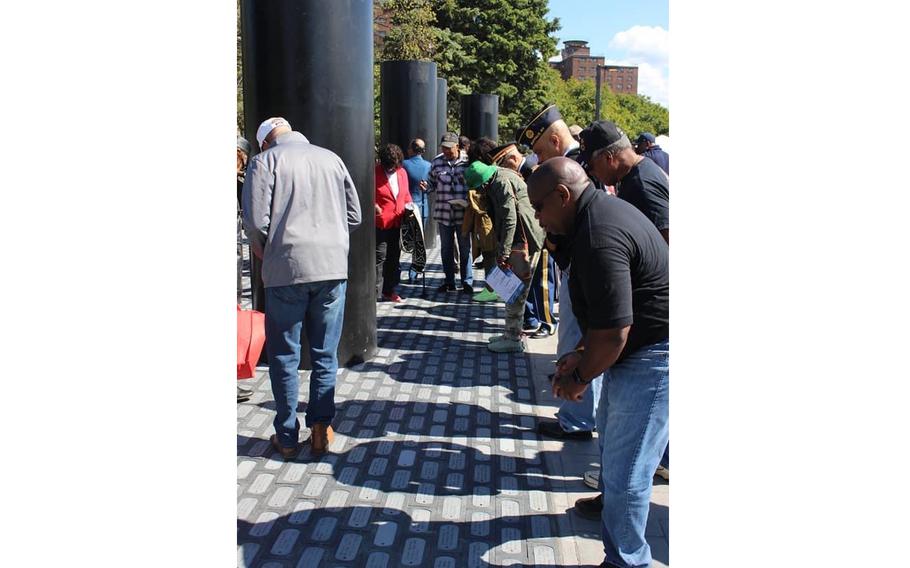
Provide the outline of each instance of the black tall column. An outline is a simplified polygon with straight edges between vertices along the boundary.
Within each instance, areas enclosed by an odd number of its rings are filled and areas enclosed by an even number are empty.
[[[373,1],[367,0],[242,0],[242,31],[244,62],[244,89],[245,135],[251,142],[261,121],[272,116],[283,116],[312,143],[329,149],[339,155],[348,169],[359,195],[363,222],[350,236],[349,268],[344,324],[338,355],[341,365],[351,365],[372,358],[376,349],[374,181],[373,84]],[[302,354],[302,366],[310,367],[305,345]]]
[[[443,78],[437,78],[437,96],[436,103],[437,125],[437,137],[433,142],[427,141],[427,159],[431,159],[440,153],[440,138],[448,131],[447,120],[447,97],[448,93],[447,80]],[[426,246],[427,250],[435,249],[437,240],[437,225],[434,220],[428,225],[429,229],[425,236]],[[437,197],[434,193],[430,195],[430,210],[432,215],[433,206]]]
[[[434,148],[438,145],[437,122],[437,67],[434,61],[381,61],[380,68],[381,83],[380,90],[380,132],[381,143],[395,143],[405,151],[413,138],[422,138],[425,142],[427,150],[424,158],[431,162],[435,155]],[[432,207],[430,207],[430,216],[424,222],[424,238],[428,249],[433,247],[436,237],[436,223],[432,218]]]
[[[448,96],[447,80],[443,78],[437,78],[437,133],[439,138],[448,130],[447,123],[447,94]],[[435,140],[434,156],[438,151],[439,139]]]
[[[482,137],[488,137],[495,141],[499,139],[498,128],[498,107],[499,99],[498,95],[486,94],[470,94],[461,96],[461,134],[467,136],[472,140]]]

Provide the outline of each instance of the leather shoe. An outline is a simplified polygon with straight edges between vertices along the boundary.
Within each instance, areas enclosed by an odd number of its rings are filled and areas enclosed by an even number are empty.
[[[559,439],[568,440],[590,440],[594,437],[591,431],[578,431],[570,432],[566,431],[560,426],[558,421],[540,421],[537,426],[537,432],[542,436]]]
[[[247,400],[251,397],[253,393],[253,389],[237,385],[237,402],[242,402]]]
[[[602,495],[598,495],[595,497],[578,499],[575,503],[574,511],[580,516],[587,519],[596,520],[600,519],[603,506],[602,499]]]
[[[299,452],[300,448],[299,444],[295,444],[295,447],[291,448],[286,448],[280,445],[277,439],[277,435],[273,434],[270,438],[271,446],[285,458],[283,459],[291,459],[296,456]]]
[[[322,423],[315,423],[311,428],[311,453],[314,455],[320,455],[324,454],[328,451],[328,447],[334,439],[334,432],[330,424]]]
[[[522,333],[528,334],[530,335],[534,334],[540,330],[542,326],[539,322],[536,326],[534,326],[527,324],[523,324]]]
[[[454,285],[450,284],[445,284],[446,283],[443,284],[437,288],[437,292],[443,293],[448,292],[454,292],[456,289]]]

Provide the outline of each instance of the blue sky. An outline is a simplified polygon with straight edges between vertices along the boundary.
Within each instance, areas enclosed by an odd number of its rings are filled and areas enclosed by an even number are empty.
[[[669,11],[668,0],[549,0],[549,17],[558,17],[562,27],[555,35],[561,40],[583,40],[588,42],[592,55],[605,57],[608,63],[639,66],[639,94],[647,95],[653,100],[669,108],[669,56],[668,51]],[[557,48],[563,47],[561,41]]]

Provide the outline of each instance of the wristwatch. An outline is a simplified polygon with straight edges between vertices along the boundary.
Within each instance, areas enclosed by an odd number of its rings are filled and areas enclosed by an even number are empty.
[[[572,375],[573,381],[577,384],[581,384],[585,385],[590,384],[591,380],[584,380],[581,376],[579,372],[578,367],[573,370]]]

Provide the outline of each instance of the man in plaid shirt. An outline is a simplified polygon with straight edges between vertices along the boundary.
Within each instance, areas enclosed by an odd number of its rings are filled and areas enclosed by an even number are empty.
[[[461,157],[458,136],[450,131],[442,135],[441,144],[442,154],[436,157],[431,164],[428,192],[435,192],[436,196],[433,211],[433,218],[437,221],[441,244],[441,252],[445,281],[438,289],[439,293],[456,291],[455,278],[454,253],[455,238],[458,240],[461,281],[461,291],[465,293],[473,293],[473,273],[470,235],[461,235],[461,227],[467,202],[467,191],[463,177],[463,173],[468,164],[466,159]]]

